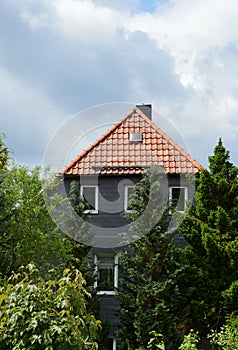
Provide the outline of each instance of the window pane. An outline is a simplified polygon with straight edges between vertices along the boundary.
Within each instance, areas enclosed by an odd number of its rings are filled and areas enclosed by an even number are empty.
[[[109,338],[107,342],[107,348],[105,349],[109,350],[113,350],[113,338]]]
[[[98,269],[98,290],[101,291],[113,291],[114,289],[114,256],[102,256],[98,258],[99,262]]]
[[[128,199],[130,199],[130,197],[134,190],[134,186],[132,187],[128,187]]]
[[[174,188],[176,187],[172,188],[172,203],[171,203],[173,207],[178,207],[176,208],[180,211],[184,211],[185,209],[185,188]]]
[[[90,207],[90,210],[95,210],[96,193],[94,192],[96,192],[96,188],[94,187],[85,187],[84,185],[83,190],[83,196],[85,200],[86,200]]]

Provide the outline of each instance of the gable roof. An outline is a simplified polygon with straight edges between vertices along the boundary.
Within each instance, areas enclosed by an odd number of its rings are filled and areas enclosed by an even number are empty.
[[[146,168],[154,164],[161,165],[164,167],[166,173],[176,174],[183,173],[199,173],[201,165],[196,161],[156,125],[138,108],[130,111],[107,131],[74,159],[63,169],[62,174],[67,175],[111,174],[113,175],[120,174],[140,174],[144,172]],[[142,142],[130,142],[130,133],[133,132],[138,132],[142,134]]]

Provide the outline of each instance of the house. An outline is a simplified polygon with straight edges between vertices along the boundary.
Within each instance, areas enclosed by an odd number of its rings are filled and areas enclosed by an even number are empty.
[[[168,196],[170,201],[176,201],[179,212],[185,210],[186,200],[193,198],[193,190],[187,180],[186,174],[198,174],[201,167],[195,160],[150,120],[152,115],[151,105],[138,105],[124,116],[98,139],[68,164],[63,170],[64,184],[67,191],[72,180],[78,181],[80,193],[87,201],[89,205],[86,213],[90,214],[87,221],[89,231],[90,243],[94,247],[94,261],[97,267],[97,280],[94,286],[102,297],[101,310],[101,318],[109,321],[111,326],[108,349],[116,350],[116,345],[114,333],[118,325],[118,320],[115,316],[113,309],[119,307],[115,292],[118,285],[118,266],[117,253],[123,244],[120,233],[128,231],[130,223],[122,214],[128,209],[128,200],[133,188],[147,168],[154,164],[162,166],[165,172],[168,186]]]

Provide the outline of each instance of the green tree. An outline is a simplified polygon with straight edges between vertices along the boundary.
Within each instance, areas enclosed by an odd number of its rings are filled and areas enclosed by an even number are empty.
[[[184,221],[180,230],[184,236],[188,244],[184,252],[185,262],[191,266],[187,283],[194,287],[191,305],[191,327],[196,330],[200,330],[200,335],[204,337],[211,329],[218,330],[223,324],[227,315],[232,311],[237,313],[237,306],[238,290],[237,286],[238,274],[238,180],[238,168],[231,163],[229,153],[223,145],[220,138],[218,143],[214,150],[214,154],[209,157],[209,170],[202,169],[201,174],[198,180],[197,191],[195,195],[196,203],[191,209],[189,214]]]
[[[227,318],[226,322],[225,322],[224,326],[222,326],[219,332],[219,333],[214,332],[211,337],[212,342],[213,344],[217,344],[219,347],[219,349],[226,350],[238,350],[238,316],[234,316],[232,313],[231,316]]]
[[[42,179],[42,173],[39,166],[31,170],[23,166],[16,165],[12,159],[9,159],[9,152],[3,141],[0,144],[0,259],[0,275],[3,277],[9,277],[14,270],[17,273],[22,265],[26,266],[30,261],[34,263],[44,279],[47,279],[48,271],[53,268],[58,271],[59,277],[65,268],[69,268],[73,265],[80,271],[87,283],[85,287],[88,293],[84,296],[87,302],[87,311],[97,317],[99,316],[99,302],[93,287],[94,283],[94,268],[90,262],[91,248],[76,241],[71,237],[75,237],[72,233],[77,231],[79,236],[85,234],[85,227],[84,223],[79,225],[68,214],[67,206],[73,207],[77,215],[82,216],[86,205],[80,198],[76,182],[71,183],[69,198],[64,198],[56,189],[63,184],[62,179],[49,176],[47,171],[45,175],[47,177]],[[59,228],[52,218],[55,212],[60,215],[60,219],[69,230],[67,234],[59,229]],[[90,293],[93,297],[87,297]]]
[[[51,270],[49,274],[50,278],[46,281],[40,276],[39,271],[35,268],[33,264],[29,264],[26,269],[21,268],[19,273],[13,275],[7,280],[3,280],[0,290],[0,349],[8,350],[12,349],[19,350],[56,350],[97,349],[98,347],[95,340],[101,323],[93,316],[87,312],[86,300],[89,296],[84,287],[85,282],[80,272],[76,269],[66,269],[60,279],[55,279],[55,271]]]
[[[8,176],[9,155],[9,151],[4,142],[4,136],[2,133],[0,136],[0,242],[1,240],[0,249],[8,249],[8,246],[9,242],[6,236],[6,231],[7,223],[8,223],[11,216],[10,204],[10,200],[8,194],[8,189],[6,185],[5,187],[6,180],[7,174]],[[0,264],[6,267],[7,267],[7,265],[4,260],[5,256],[1,256],[1,260]],[[0,267],[0,274],[3,269],[5,268],[1,269]]]
[[[32,169],[15,164],[13,160],[9,158],[9,152],[3,141],[4,140],[0,140],[0,258],[0,273],[4,276],[9,276],[13,270],[17,271],[19,266],[27,264],[33,260],[38,269],[44,274],[53,266],[61,271],[66,267],[72,264],[78,267],[86,279],[90,274],[89,261],[90,248],[78,243],[72,239],[65,233],[61,231],[52,219],[51,215],[57,210],[61,213],[61,220],[68,222],[72,219],[67,216],[67,211],[64,211],[67,201],[54,190],[58,185],[59,181],[54,178],[47,182],[47,187],[45,187],[46,182],[42,175],[41,167],[36,167]],[[83,212],[84,204],[76,200],[75,190],[72,184],[72,189],[70,192],[70,203],[79,214]],[[83,226],[77,229],[83,231]]]
[[[40,176],[40,167],[30,170],[25,167],[19,166],[12,164],[4,173],[2,180],[1,187],[2,201],[4,201],[3,208],[3,216],[1,224],[0,249],[0,272],[5,276],[10,275],[13,270],[16,272],[19,266],[28,264],[30,261],[34,261],[37,267],[44,273],[54,265],[60,267],[73,261],[72,248],[72,244],[66,235],[60,231],[52,220],[44,201],[42,193],[42,180]],[[52,205],[60,205],[59,201],[52,199]]]
[[[175,233],[168,231],[169,221],[169,211],[167,207],[168,194],[163,185],[164,175],[159,167],[151,167],[137,185],[130,201],[131,212],[127,216],[134,222],[132,226],[133,232],[141,238],[129,244],[127,251],[121,253],[119,259],[122,276],[120,280],[120,289],[118,293],[121,305],[121,324],[119,335],[120,346],[124,350],[131,350],[146,349],[151,337],[152,332],[163,335],[162,340],[166,349],[177,349],[183,339],[179,330],[180,324],[188,316],[187,301],[191,292],[184,282],[185,269],[180,262],[180,248],[174,244]],[[148,227],[154,227],[144,236],[145,222]],[[147,209],[149,214],[146,221],[143,214]],[[156,217],[158,222],[151,223]]]

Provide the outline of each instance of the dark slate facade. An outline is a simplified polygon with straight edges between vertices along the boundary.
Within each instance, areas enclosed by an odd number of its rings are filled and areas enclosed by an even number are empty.
[[[125,208],[125,187],[134,185],[141,180],[141,175],[111,175],[93,176],[90,175],[86,176],[73,176],[65,177],[65,183],[66,191],[69,192],[70,182],[73,181],[77,181],[80,194],[80,186],[98,186],[98,213],[89,213],[88,222],[92,224],[97,232],[97,238],[99,241],[99,247],[94,249],[91,262],[95,263],[94,255],[104,256],[117,254],[118,250],[123,249],[123,243],[119,243],[118,247],[111,248],[112,241],[106,236],[105,229],[113,229],[117,228],[117,232],[124,232],[124,228],[130,221],[123,216]],[[116,311],[119,309],[119,303],[117,297],[114,293],[100,292],[101,296],[101,310],[100,315],[102,320],[110,325],[110,336],[113,337],[117,328],[121,325]],[[167,174],[166,177],[168,187],[187,187],[187,199],[192,201],[194,192],[194,187],[190,185],[184,174]],[[184,243],[179,236],[176,244],[184,244]],[[118,270],[118,285],[120,282],[120,273]]]

